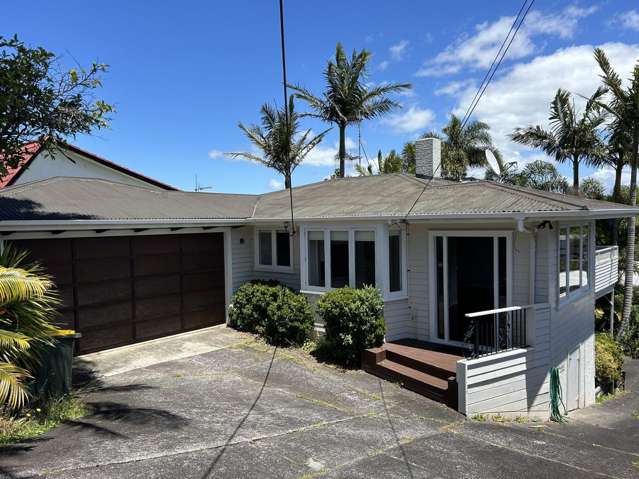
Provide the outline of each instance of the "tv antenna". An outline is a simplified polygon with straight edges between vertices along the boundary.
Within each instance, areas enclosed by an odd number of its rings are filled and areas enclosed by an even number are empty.
[[[212,189],[212,186],[203,186],[198,183],[198,178],[196,173],[195,178],[195,192],[199,192]]]

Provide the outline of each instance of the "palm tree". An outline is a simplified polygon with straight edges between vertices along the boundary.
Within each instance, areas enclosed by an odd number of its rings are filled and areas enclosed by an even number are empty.
[[[639,61],[635,65],[628,86],[624,87],[621,78],[613,69],[603,49],[596,48],[594,54],[595,58],[602,72],[601,78],[611,98],[608,104],[598,99],[597,103],[600,107],[613,116],[617,128],[624,132],[619,139],[631,167],[630,188],[630,206],[636,206],[637,194],[637,168],[639,144]],[[628,220],[625,270],[624,287],[624,297],[621,326],[617,334],[619,338],[623,338],[628,331],[633,299],[633,277],[635,263],[636,217],[632,215]]]
[[[416,172],[416,155],[415,144],[411,142],[407,142],[404,146],[401,153],[402,161],[403,159],[402,171],[406,173],[414,175]]]
[[[489,163],[486,167],[485,179],[501,183],[514,184],[517,178],[517,161],[505,162],[498,150],[494,150],[494,154],[498,169],[495,171]]]
[[[302,133],[298,132],[300,115],[294,109],[294,99],[291,95],[288,106],[288,124],[287,120],[287,112],[283,109],[279,110],[275,107],[265,103],[261,108],[261,126],[253,125],[247,126],[239,122],[239,127],[256,147],[261,151],[261,155],[249,152],[231,152],[226,154],[235,158],[243,158],[255,161],[275,170],[284,176],[285,188],[291,188],[292,173],[310,152],[313,148],[319,144],[329,130],[326,130],[318,135],[312,137],[312,130],[309,129]]]
[[[330,60],[324,73],[326,81],[326,88],[321,97],[316,96],[303,87],[293,85],[289,86],[296,92],[295,96],[307,102],[313,111],[310,115],[326,122],[337,124],[339,131],[339,176],[343,178],[345,174],[346,146],[346,129],[348,125],[381,116],[400,106],[398,103],[388,98],[389,94],[412,88],[409,83],[389,83],[369,88],[365,83],[367,75],[367,65],[371,57],[371,53],[365,50],[359,52],[353,51],[350,60],[346,55],[341,44],[336,45],[335,58]]]
[[[51,343],[51,338],[58,330],[52,323],[59,301],[51,279],[43,273],[39,266],[25,264],[26,252],[17,252],[8,244],[0,255],[0,410],[4,408],[16,410],[22,407],[28,398],[26,383],[32,377],[31,373],[38,360],[39,346]]]
[[[602,200],[605,198],[605,188],[602,182],[594,178],[590,177],[583,180],[580,187],[582,195],[587,198],[591,199]]]
[[[478,121],[472,121],[465,126],[460,118],[453,114],[448,123],[442,130],[444,136],[434,132],[429,132],[422,135],[423,138],[434,137],[442,140],[442,175],[448,178],[460,180],[466,176],[469,167],[486,165],[485,150],[490,149],[497,157],[499,153],[492,143],[492,139],[489,131],[490,127],[486,123]]]
[[[551,192],[564,193],[568,190],[568,183],[553,164],[542,160],[537,160],[530,163],[521,171],[515,174],[514,183],[519,186],[523,186]]]
[[[403,158],[393,150],[390,151],[384,159],[381,150],[378,150],[377,159],[377,174],[401,173],[403,166]],[[375,175],[374,167],[372,162],[369,162],[366,168],[359,164],[354,167],[360,176],[370,176]]]
[[[573,169],[573,194],[579,195],[579,167],[582,163],[593,166],[599,166],[605,155],[605,146],[600,135],[600,130],[606,118],[605,111],[599,106],[599,102],[606,90],[600,87],[587,101],[582,115],[578,118],[574,102],[569,92],[559,89],[551,103],[550,114],[549,118],[551,129],[547,130],[538,125],[524,128],[517,128],[510,137],[516,142],[540,149],[560,163],[571,162]]]

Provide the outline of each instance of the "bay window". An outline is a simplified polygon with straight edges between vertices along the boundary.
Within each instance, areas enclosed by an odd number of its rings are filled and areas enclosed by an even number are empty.
[[[558,262],[558,280],[559,298],[562,299],[573,295],[580,290],[589,288],[589,277],[590,233],[590,228],[588,224],[579,225],[563,226],[559,227],[558,250],[559,255]]]
[[[257,270],[284,271],[292,271],[292,243],[290,233],[284,230],[270,229],[258,229],[256,233],[255,250],[255,266]]]

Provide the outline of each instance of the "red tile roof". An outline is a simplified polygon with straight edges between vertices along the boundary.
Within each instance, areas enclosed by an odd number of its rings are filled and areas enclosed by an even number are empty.
[[[62,147],[70,151],[90,159],[107,167],[165,190],[175,191],[177,188],[154,179],[96,155],[71,144],[64,144]],[[4,176],[0,178],[0,189],[14,184],[15,182],[31,161],[37,156],[41,149],[41,144],[38,142],[34,142],[23,145],[24,151],[22,159],[16,168],[8,168],[8,173]]]

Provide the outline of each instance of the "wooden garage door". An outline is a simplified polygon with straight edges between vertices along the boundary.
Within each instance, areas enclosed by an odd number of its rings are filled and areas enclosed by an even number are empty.
[[[75,329],[82,333],[78,353],[91,352],[213,325],[223,323],[225,302],[223,233],[205,234],[30,240],[15,241],[16,246],[31,251],[30,258],[40,261],[50,274],[54,276],[63,300],[60,323],[65,327]]]

